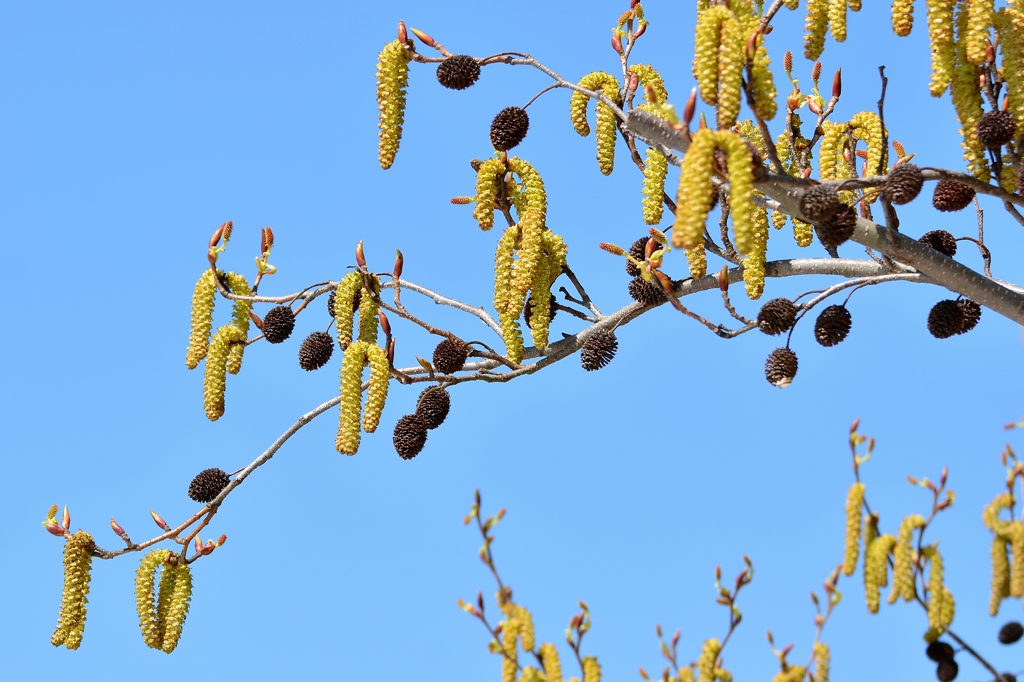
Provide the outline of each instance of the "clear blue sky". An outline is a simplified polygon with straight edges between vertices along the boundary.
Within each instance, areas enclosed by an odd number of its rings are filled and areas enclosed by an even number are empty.
[[[337,391],[336,366],[305,374],[294,360],[302,337],[329,321],[317,304],[285,345],[250,347],[241,374],[229,380],[226,417],[210,424],[202,410],[202,375],[184,368],[190,297],[212,229],[231,218],[237,229],[224,265],[250,274],[261,225],[275,228],[277,273],[261,292],[284,294],[343,274],[362,238],[372,269],[390,270],[395,247],[406,253],[406,278],[475,304],[489,304],[495,234],[479,232],[468,209],[447,200],[474,191],[469,159],[489,155],[488,124],[499,108],[524,103],[548,82],[540,72],[494,65],[465,93],[441,89],[431,67],[413,66],[405,135],[394,169],[382,172],[376,160],[375,59],[401,17],[462,54],[528,51],[568,78],[618,67],[607,38],[626,2],[410,3],[389,0],[371,5],[236,3],[133,4],[9,3],[0,10],[0,225],[0,281],[9,309],[0,340],[4,577],[0,591],[0,658],[10,679],[114,680],[185,673],[236,679],[498,679],[499,660],[486,652],[487,634],[455,601],[495,590],[477,556],[478,536],[460,523],[479,487],[487,509],[509,508],[494,547],[503,575],[535,615],[539,638],[558,643],[579,598],[591,604],[594,624],[584,650],[599,657],[609,680],[635,680],[637,666],[661,670],[654,626],[680,630],[683,660],[695,659],[705,638],[723,636],[728,622],[712,587],[715,564],[733,577],[749,554],[757,574],[739,604],[746,618],[724,655],[737,680],[769,678],[777,670],[764,630],[805,660],[814,633],[809,595],[842,558],[843,498],[851,480],[845,432],[856,416],[880,444],[864,473],[869,499],[890,532],[905,514],[926,511],[929,495],[905,483],[906,474],[935,477],[948,464],[957,505],[936,524],[958,610],[954,628],[1004,670],[1023,668],[1021,648],[1001,650],[994,637],[1007,612],[1021,618],[1019,600],[988,618],[988,539],[980,511],[1001,485],[1002,424],[1021,416],[1021,329],[989,311],[969,335],[938,342],[924,328],[928,310],[945,292],[909,283],[870,288],[854,295],[852,336],[835,349],[817,347],[807,322],[793,336],[801,372],[784,392],[767,385],[761,367],[778,340],[754,333],[726,342],[665,307],[619,331],[620,354],[604,371],[585,373],[575,358],[508,385],[462,384],[452,391],[453,413],[414,462],[399,460],[389,433],[398,417],[412,410],[420,388],[393,385],[380,431],[351,459],[334,452],[335,412],[312,423],[231,497],[210,529],[230,542],[196,567],[193,603],[180,646],[171,657],[145,648],[137,629],[132,586],[137,557],[96,563],[84,645],[75,653],[49,645],[61,595],[61,544],[38,526],[51,503],[69,504],[74,525],[116,548],[107,520],[114,515],[137,541],[155,534],[149,508],[176,522],[197,508],[185,495],[191,476],[210,466],[232,470],[248,463],[299,416]],[[549,188],[549,225],[567,239],[571,263],[606,313],[629,303],[620,262],[595,248],[601,240],[627,245],[642,234],[639,176],[622,147],[614,176],[599,175],[592,143],[570,129],[567,93],[555,90],[530,107],[531,133],[517,152],[536,166]],[[889,129],[923,165],[962,168],[951,106],[926,96],[928,60],[923,6],[912,38],[893,37],[884,7],[850,16],[850,42],[825,48],[825,83],[842,64],[845,87],[838,118],[876,106],[879,63],[889,67]],[[904,603],[869,617],[858,577],[839,583],[845,597],[823,637],[833,647],[833,680],[934,678],[923,652],[924,613]],[[646,9],[652,24],[633,55],[662,70],[672,99],[681,104],[691,87],[693,6],[655,1]],[[987,201],[987,232],[996,277],[1021,282],[1022,230]],[[937,227],[974,235],[974,214],[938,215],[923,197],[902,213],[904,231],[914,236]],[[495,341],[477,321],[406,295],[413,310],[467,338]],[[787,48],[801,55],[802,10],[781,13],[768,45],[778,64]],[[433,339],[394,318],[400,366],[431,353]],[[824,281],[770,281],[765,298],[817,289]],[[714,292],[687,302],[715,320],[728,320]],[[772,235],[770,258],[796,254],[786,235]],[[983,679],[981,668],[961,655],[961,680]],[[734,300],[748,316],[759,308],[734,288]],[[798,57],[796,73],[808,89],[810,64]],[[552,333],[581,329],[563,313]],[[980,268],[978,255],[962,246],[962,262]]]

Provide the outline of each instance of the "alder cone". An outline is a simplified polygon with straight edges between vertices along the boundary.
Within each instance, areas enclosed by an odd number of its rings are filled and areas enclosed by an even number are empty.
[[[619,344],[613,331],[599,330],[590,335],[584,343],[580,354],[581,366],[588,371],[593,371],[603,368],[614,358]]]
[[[961,328],[957,333],[962,334],[969,332],[977,325],[980,320],[981,314],[981,306],[976,302],[970,299],[962,298],[957,301],[963,315],[963,324]]]
[[[328,297],[327,306],[330,317],[335,318],[335,312],[336,290],[332,290]],[[353,299],[353,311],[357,310],[361,301],[362,289],[356,289],[356,293]]]
[[[263,321],[263,333],[265,338],[269,343],[276,344],[281,343],[289,338],[294,328],[295,322],[294,314],[289,306],[280,305],[271,309],[266,315]]]
[[[939,662],[936,672],[937,679],[941,682],[953,682],[958,674],[958,665],[952,657]]]
[[[919,241],[948,257],[953,257],[957,251],[957,243],[953,235],[945,230],[934,230],[926,233],[919,238]]]
[[[765,367],[765,377],[773,385],[780,388],[788,387],[797,373],[798,363],[796,354],[790,348],[784,347],[775,350],[768,356]]]
[[[833,305],[824,309],[816,320],[814,332],[817,341],[821,346],[831,347],[841,343],[847,336],[851,328],[852,322],[851,314],[844,305]]]
[[[786,332],[793,326],[798,310],[793,302],[785,298],[774,298],[765,303],[758,312],[757,321],[758,327],[763,333],[774,336]]]
[[[479,79],[481,68],[474,57],[466,55],[454,55],[443,60],[439,65],[436,73],[438,82],[446,88],[456,90],[463,90],[473,85]]]
[[[945,339],[961,332],[965,322],[963,310],[957,301],[948,299],[940,301],[934,305],[929,314],[927,324],[929,332],[936,338]]]
[[[528,298],[524,307],[524,319],[528,327],[532,327],[532,316],[533,298],[532,293]],[[557,299],[553,292],[550,296],[550,308],[549,323],[554,320],[558,311],[556,307],[557,303]]]
[[[422,450],[426,442],[428,426],[426,421],[422,416],[415,414],[401,416],[396,424],[393,435],[393,443],[397,452],[403,459],[408,460],[417,456]]]
[[[334,345],[332,337],[323,331],[315,331],[303,341],[298,354],[300,367],[307,371],[312,371],[323,367],[332,356]]]
[[[934,189],[932,203],[937,210],[945,212],[952,212],[962,210],[972,203],[975,196],[975,190],[964,184],[949,180],[940,180]]]
[[[1016,124],[1011,113],[1004,111],[991,111],[984,114],[980,119],[976,128],[978,139],[986,148],[999,148],[1013,140],[1016,133]]]
[[[667,300],[664,290],[660,284],[655,282],[649,282],[638,276],[631,280],[628,286],[628,291],[632,299],[644,305],[657,305]]]
[[[906,163],[895,166],[890,172],[885,188],[887,198],[895,205],[904,205],[914,200],[919,194],[923,186],[924,178],[920,168],[913,164]]]
[[[191,481],[188,491],[188,496],[195,501],[202,503],[207,503],[214,499],[230,482],[229,474],[218,468],[211,468],[202,471]]]
[[[840,200],[837,192],[834,187],[827,185],[816,185],[805,190],[800,200],[800,211],[809,221],[816,224],[830,221],[840,211],[844,205]]]
[[[427,388],[421,393],[417,403],[416,412],[425,422],[428,429],[435,429],[444,422],[450,410],[450,394],[442,387]]]
[[[529,126],[529,118],[527,112],[520,107],[512,106],[500,111],[493,119],[490,130],[490,138],[495,151],[508,151],[521,143],[527,134]]]
[[[936,662],[953,658],[955,653],[953,647],[947,642],[938,640],[929,644],[926,649],[926,654],[928,658]]]
[[[629,249],[629,255],[638,261],[644,262],[646,253],[646,245],[650,237],[644,236],[634,242]],[[631,277],[636,277],[640,276],[640,268],[628,259],[626,261],[626,273]]]
[[[452,374],[462,369],[469,355],[469,345],[457,340],[445,339],[434,349],[432,358],[435,370],[443,374]]]
[[[1024,634],[1024,625],[1016,621],[1010,621],[1003,625],[999,632],[998,637],[999,642],[1006,645],[1015,643],[1021,639]]]
[[[850,239],[856,227],[857,214],[853,207],[841,203],[841,207],[829,220],[815,224],[815,231],[821,243],[827,248],[836,248]]]

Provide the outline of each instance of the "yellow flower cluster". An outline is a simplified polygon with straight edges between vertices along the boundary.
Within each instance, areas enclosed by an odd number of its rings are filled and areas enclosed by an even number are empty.
[[[972,0],[967,5],[968,18],[965,39],[965,55],[968,62],[977,66],[981,66],[985,62],[987,49],[989,42],[989,32],[993,25],[995,16],[994,0]]]
[[[1009,597],[1024,597],[1024,524],[1017,520],[1003,521],[998,518],[1002,510],[1011,509],[1014,503],[1014,499],[1010,492],[999,494],[983,511],[983,523],[994,535],[991,547],[992,573],[991,593],[989,611],[993,617],[997,614],[1002,600]]]
[[[876,113],[865,111],[854,114],[849,123],[849,130],[855,139],[863,140],[867,148],[867,157],[865,164],[868,175],[877,175],[887,173],[887,165],[888,159],[887,148],[883,140],[883,134],[881,120]]]
[[[92,551],[95,545],[91,535],[83,531],[78,531],[67,539],[64,550],[64,582],[57,626],[51,638],[51,642],[54,646],[65,645],[67,649],[78,649],[82,641],[87,613],[87,596],[90,590]]]
[[[493,227],[494,219],[495,203],[498,198],[506,171],[505,165],[501,158],[493,157],[483,162],[477,172],[474,216],[477,220],[479,227],[483,230],[489,230]]]
[[[195,369],[208,353],[216,291],[216,278],[212,269],[206,269],[196,283],[192,300],[190,337],[186,357],[186,365],[188,369]]]
[[[658,71],[651,65],[634,64],[630,66],[630,69],[637,77],[640,88],[644,93],[644,99],[647,100],[645,86],[651,86],[655,94],[656,101],[651,104],[664,103],[668,101],[668,94],[662,77]]]
[[[829,0],[827,13],[832,37],[837,42],[844,42],[847,34],[847,0]]]
[[[239,331],[238,335],[243,342],[248,338],[252,301],[236,300],[233,307],[232,318],[232,323]],[[245,343],[234,343],[230,347],[226,364],[226,372],[236,376],[240,370],[245,347]],[[233,294],[240,296],[251,296],[252,292],[244,276],[234,273],[228,273],[226,277],[229,287]]]
[[[922,554],[928,561],[930,568],[928,579],[929,599],[927,610],[929,622],[929,631],[925,638],[932,641],[944,632],[950,625],[954,617],[955,607],[952,595],[944,585],[944,567],[942,557],[937,548],[933,545],[923,548]]]
[[[846,500],[846,520],[844,554],[842,569],[843,575],[852,576],[855,571],[859,555],[862,511],[865,489],[863,483],[858,481],[853,484],[849,490]]]
[[[898,36],[904,37],[911,34],[913,23],[914,0],[894,0],[892,5],[891,16],[892,26],[894,33]]]
[[[730,131],[713,131],[709,129],[701,129],[695,134],[683,162],[676,202],[677,212],[673,232],[673,247],[693,249],[702,244],[707,215],[711,207],[713,196],[712,173],[715,149],[720,148],[726,152],[729,170],[730,194],[730,204],[736,247],[741,253],[748,253],[753,246],[755,226],[754,221],[754,205],[751,199],[753,192],[753,163],[748,149],[742,138]]]
[[[804,43],[805,57],[810,60],[818,60],[824,48],[825,36],[828,28],[829,18],[828,8],[829,0],[807,0],[807,13],[805,21],[805,32]]]
[[[613,170],[615,146],[617,133],[616,117],[612,109],[601,102],[596,103],[596,125],[597,155],[600,171],[607,176]],[[603,93],[606,97],[617,104],[621,102],[621,95],[617,79],[609,73],[597,71],[584,76],[577,84],[582,88]],[[589,136],[590,130],[586,115],[589,98],[586,94],[574,90],[570,99],[570,115],[575,131],[582,136]]]
[[[556,647],[550,643],[543,643],[540,648],[540,654],[544,669],[547,682],[563,682],[562,671],[559,656]]]
[[[695,33],[695,48],[693,64],[693,74],[697,82],[701,97],[709,106],[718,104],[719,56],[723,24],[734,16],[726,5],[716,5],[699,12]]]
[[[646,153],[646,159],[642,192],[644,197],[642,205],[644,221],[649,225],[656,225],[661,222],[663,215],[663,201],[664,185],[668,169],[668,163],[666,157],[660,152],[653,148],[649,148]]]
[[[396,40],[385,46],[379,54],[377,68],[377,98],[379,113],[379,161],[382,168],[387,170],[393,163],[400,145],[406,100],[406,89],[408,85],[408,64],[410,59],[402,43]]]
[[[164,548],[152,551],[142,559],[136,574],[135,589],[137,608],[143,640],[150,648],[162,650],[168,654],[174,651],[179,641],[189,607],[193,587],[190,567],[184,563],[173,565],[166,563],[172,552]],[[161,569],[159,588],[156,587],[156,569]]]
[[[224,414],[224,398],[227,373],[236,374],[240,371],[244,349],[250,323],[249,312],[252,306],[252,301],[235,300],[232,323],[219,328],[210,342],[210,334],[217,284],[213,269],[207,269],[196,284],[192,301],[190,338],[186,358],[186,366],[192,370],[205,358],[206,362],[204,378],[204,408],[209,419],[214,422]],[[242,296],[251,296],[251,291],[244,277],[235,273],[223,273],[218,271],[216,276],[223,276],[232,293]]]
[[[1002,67],[1000,71],[1008,86],[1008,109],[1017,122],[1024,121],[1024,14],[1016,1],[999,10],[994,19],[999,49],[1002,55]]]
[[[806,675],[807,671],[805,667],[800,665],[796,665],[794,666],[788,666],[773,677],[772,682],[802,682]]]
[[[376,344],[377,340],[379,323],[379,307],[376,299],[380,291],[379,278],[371,273],[366,276],[371,290],[366,290],[365,284],[359,307],[359,340],[371,344]]]
[[[713,638],[705,641],[697,662],[697,667],[699,674],[699,682],[715,682],[715,664],[721,651],[722,647],[718,639]]]
[[[584,675],[583,682],[601,682],[601,668],[595,656],[588,656],[583,658],[583,665]]]
[[[954,13],[954,21],[957,39],[954,43],[954,53],[951,86],[952,99],[961,128],[962,144],[969,171],[978,179],[984,182],[989,181],[990,175],[985,148],[977,138],[976,127],[983,113],[979,79],[983,71],[981,67],[976,66],[968,60],[966,49],[967,43],[965,38],[968,31],[968,8],[963,4],[957,4]]]
[[[905,601],[912,601],[915,595],[915,588],[913,570],[914,563],[913,532],[917,529],[925,525],[925,519],[916,513],[903,519],[897,534],[896,543],[893,553],[893,582],[892,589],[888,598],[888,603],[895,603],[900,596]]]
[[[354,304],[356,296],[363,286],[363,278],[359,272],[351,272],[339,281],[336,289],[334,306],[336,334],[338,343],[342,348],[346,348],[352,340],[354,321]]]
[[[954,32],[953,9],[956,0],[927,0],[927,10],[931,56],[931,70],[930,92],[932,96],[939,97],[944,92],[951,82],[954,65]]]
[[[815,682],[828,682],[829,678],[830,658],[830,651],[828,645],[819,641],[813,645],[813,651],[815,666],[814,678]]]
[[[753,224],[753,234],[748,251],[743,260],[743,276],[747,295],[749,299],[756,300],[760,298],[764,290],[765,278],[766,253],[769,230],[768,214],[766,209],[755,205],[753,211],[754,215]]]
[[[213,338],[206,361],[204,379],[204,407],[208,420],[217,421],[225,412],[226,373],[229,354],[234,345],[244,343],[245,338],[241,331],[236,326],[229,324],[219,328]]]
[[[867,547],[864,568],[864,580],[867,605],[870,613],[877,613],[879,609],[880,597],[880,588],[888,586],[888,556],[896,545],[896,538],[890,534],[883,534],[872,541]]]

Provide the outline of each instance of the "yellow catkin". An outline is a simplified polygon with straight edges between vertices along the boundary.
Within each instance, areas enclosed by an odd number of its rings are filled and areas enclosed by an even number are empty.
[[[644,171],[642,212],[645,223],[649,225],[656,225],[660,223],[663,217],[663,202],[664,186],[668,168],[667,158],[660,152],[650,147],[646,153],[646,162]]]
[[[704,277],[707,272],[707,262],[705,246],[703,241],[696,246],[684,250],[688,263],[690,276],[696,279]]]
[[[1008,109],[1017,121],[1024,121],[1024,14],[1016,1],[1000,9],[995,16],[995,23],[998,40],[998,48],[1002,56],[1002,66],[1001,73],[1008,87]]]
[[[738,17],[730,17],[723,24],[718,64],[718,101],[716,122],[719,129],[731,128],[735,123],[739,114],[742,92],[742,82],[746,60],[746,44],[750,34],[748,23]]]
[[[690,666],[679,669],[679,682],[696,682],[696,678],[693,670]]]
[[[614,158],[617,139],[617,118],[614,111],[606,104],[598,102],[596,106],[596,128],[597,158],[600,171],[605,175],[610,175],[614,167]],[[606,97],[618,103],[619,97],[618,83],[606,85],[602,90]]]
[[[51,638],[51,642],[54,646],[65,645],[67,649],[78,649],[81,644],[86,621],[88,596],[90,590],[92,551],[95,545],[91,534],[79,530],[67,540],[64,549],[64,582],[57,626]]]
[[[348,347],[352,340],[354,317],[353,304],[357,293],[363,287],[363,280],[361,274],[357,272],[351,272],[339,281],[336,289],[334,310],[337,341],[342,348]]]
[[[524,651],[531,652],[535,649],[535,635],[532,615],[524,606],[516,605],[516,618],[518,622],[518,635],[520,639],[520,643]]]
[[[596,658],[592,656],[588,656],[583,658],[583,667],[584,673],[583,682],[601,682],[601,668]]]
[[[523,670],[522,674],[519,679],[519,682],[544,682],[544,679],[539,670],[531,666],[526,666]]]
[[[699,674],[699,682],[714,682],[715,663],[721,651],[721,645],[718,639],[706,639],[697,662],[697,666]]]
[[[1016,520],[1006,525],[1005,536],[1009,539],[1011,546],[1012,559],[1010,567],[1010,581],[1009,586],[1010,596],[1017,598],[1024,596],[1024,524]]]
[[[345,351],[340,376],[339,426],[336,441],[336,449],[340,454],[355,455],[360,443],[360,423],[362,371],[367,357],[367,343],[358,340],[351,343]]]
[[[777,209],[773,209],[771,216],[772,225],[777,231],[787,225],[788,215],[781,210]]]
[[[817,60],[823,51],[825,38],[829,23],[828,10],[829,0],[808,0],[805,24],[804,49],[805,57],[810,60]]]
[[[363,294],[360,299],[359,314],[359,330],[358,339],[369,344],[376,344],[378,335],[379,321],[378,315],[379,307],[376,298],[379,292],[379,281],[376,275],[369,274],[368,278],[372,291],[366,291],[364,286]]]
[[[944,93],[951,81],[954,67],[954,31],[953,8],[956,0],[926,0],[931,57],[931,77],[929,89],[932,96],[937,97]]]
[[[531,334],[535,347],[541,350],[547,347],[551,313],[551,304],[550,289],[554,282],[561,274],[567,258],[567,249],[561,237],[548,230],[543,231],[543,248],[542,267],[539,267],[532,286]]]
[[[924,518],[919,515],[915,514],[907,517],[902,521],[898,531],[896,545],[893,552],[893,583],[891,592],[887,600],[892,605],[900,596],[905,601],[912,601],[915,595],[915,586],[913,574],[913,560],[914,556],[913,541],[913,532],[925,524]]]
[[[506,172],[505,164],[501,159],[496,157],[485,160],[477,171],[474,216],[482,230],[490,230],[493,226],[494,221],[495,203],[499,196],[502,180]]]
[[[379,114],[379,161],[382,168],[387,170],[393,164],[401,139],[406,101],[406,89],[408,85],[409,57],[405,49],[399,41],[395,40],[385,46],[379,54],[377,68],[377,98]]]
[[[755,113],[764,121],[773,120],[777,112],[777,91],[770,66],[770,59],[764,43],[763,36],[759,35],[757,39],[755,53],[751,68],[751,81],[750,86],[753,96]],[[762,151],[762,158],[767,158],[767,154]]]
[[[541,213],[542,223],[546,215],[547,199],[543,181],[538,171],[527,161],[518,157],[514,157],[509,160],[509,170],[520,178],[526,200],[526,210],[533,210]]]
[[[976,178],[987,183],[990,176],[986,151],[978,139],[976,131],[977,124],[983,114],[983,105],[979,78],[983,70],[967,61],[965,36],[967,32],[968,9],[962,4],[957,4],[954,13],[954,21],[957,39],[954,43],[954,54],[951,87],[952,98],[961,128],[960,132],[963,138],[962,145],[969,172]]]
[[[866,549],[864,576],[865,590],[867,606],[870,613],[878,613],[880,600],[880,588],[888,585],[888,565],[887,561],[889,554],[895,546],[896,538],[889,534],[884,534],[875,539]]]
[[[170,551],[165,549],[154,549],[143,558],[137,571],[135,581],[135,591],[137,610],[142,637],[149,648],[158,649],[162,647],[163,632],[162,621],[158,618],[157,607],[157,599],[155,591],[155,581],[157,569],[162,566],[170,555]]]
[[[1006,524],[998,518],[1001,511],[1011,508],[1014,502],[1013,496],[1008,492],[1004,492],[997,496],[984,508],[982,518],[983,523],[991,532],[996,533],[1002,532]]]
[[[863,483],[855,482],[848,491],[846,502],[846,519],[844,553],[842,568],[843,575],[852,576],[856,569],[859,555],[862,511],[865,489]]]
[[[673,232],[673,247],[678,248],[693,248],[703,243],[703,237],[707,215],[711,207],[713,192],[711,177],[714,150],[720,147],[726,152],[729,169],[729,179],[731,187],[729,200],[737,249],[745,254],[751,246],[754,228],[753,203],[751,199],[753,192],[753,166],[751,156],[742,138],[730,131],[714,131],[703,129],[697,132],[683,161],[677,198],[677,212]]]
[[[823,132],[819,154],[819,175],[822,180],[828,180],[839,179],[845,138],[850,126],[845,123],[839,123],[831,121],[825,121],[822,125]]]
[[[748,298],[755,301],[760,298],[764,289],[767,242],[769,234],[769,224],[767,210],[759,206],[754,206],[754,222],[753,237],[743,262],[743,277]]]
[[[507,176],[506,183],[506,188],[508,199],[520,217],[527,208],[528,204],[524,188],[514,180],[511,176]]]
[[[814,674],[814,678],[815,682],[828,682],[829,678],[830,658],[830,651],[828,645],[820,641],[813,644],[813,652],[815,665]]]
[[[993,25],[995,12],[993,0],[971,0],[967,7],[968,15],[966,36],[965,55],[968,62],[978,66],[982,65],[986,59],[986,53],[989,42],[990,29]]]
[[[1016,168],[1009,163],[1004,163],[1000,172],[1000,184],[1003,189],[1009,193],[1016,193],[1017,189],[1017,175]]]
[[[892,26],[894,33],[898,36],[906,36],[910,35],[913,24],[913,20],[914,0],[894,0],[892,4],[891,15]]]
[[[803,248],[809,246],[813,241],[813,225],[793,217],[794,233],[794,238],[798,246]]]
[[[1010,565],[1007,540],[1003,537],[998,535],[993,538],[991,549],[992,575],[989,609],[990,616],[997,616],[1002,599],[1010,597]]]
[[[927,612],[930,630],[940,633],[945,629],[942,620],[942,607],[945,594],[943,562],[942,557],[935,545],[923,548],[922,554],[928,561],[930,568],[928,578],[929,599],[927,607]]]
[[[847,0],[829,0],[828,7],[828,18],[832,37],[837,42],[845,42],[847,35]]]
[[[598,148],[599,164],[602,151],[611,155],[613,161],[614,151],[615,117],[613,112],[606,106],[598,102],[597,106]],[[598,71],[586,75],[577,84],[584,89],[601,92],[607,96],[613,101],[619,101],[619,84],[615,77],[605,72]],[[579,135],[587,137],[590,133],[590,128],[586,116],[587,106],[590,98],[586,94],[574,90],[570,99],[570,115],[574,128]],[[602,145],[608,145],[608,130],[609,124],[612,129],[611,150],[602,149]]]
[[[388,392],[390,376],[390,370],[386,351],[375,344],[367,344],[366,349],[370,367],[369,385],[363,419],[363,430],[367,433],[373,433],[379,424],[381,414],[385,404]]]
[[[786,669],[777,674],[773,679],[773,682],[803,682],[807,672],[804,666],[797,665],[795,666],[787,666]]]
[[[732,673],[727,670],[720,667],[715,669],[714,673],[716,682],[733,682],[733,677]]]
[[[518,623],[516,619],[512,618],[507,618],[505,622],[502,634],[502,646],[504,650],[502,664],[502,682],[515,682],[517,667],[517,630]]]
[[[234,304],[232,315],[232,324],[239,330],[238,337],[242,340],[234,342],[230,347],[225,367],[228,374],[235,375],[239,373],[245,348],[244,342],[247,338],[250,324],[250,312],[252,308],[252,301],[236,300]],[[226,278],[233,294],[240,296],[251,296],[252,292],[244,276],[234,273],[227,273]]]
[[[558,653],[555,645],[548,643],[543,643],[540,648],[540,654],[547,682],[563,682],[562,670]]]
[[[225,413],[226,368],[229,354],[233,345],[244,343],[244,336],[237,326],[230,324],[219,328],[213,337],[206,360],[204,378],[204,407],[207,418],[211,421],[216,421]]]
[[[186,365],[188,369],[195,369],[201,360],[205,358],[208,352],[216,292],[216,278],[212,269],[206,269],[196,284],[192,300],[190,336],[186,356]]]
[[[725,21],[732,18],[732,13],[727,6],[717,5],[699,13],[695,33],[695,50],[693,64],[693,74],[697,82],[701,98],[709,105],[718,104],[719,47],[720,49],[722,25]]]
[[[494,306],[499,315],[506,314],[512,289],[512,280],[515,249],[518,239],[518,226],[514,225],[506,229],[498,243],[495,258]]]
[[[640,89],[645,91],[645,86],[650,86],[654,91],[657,102],[662,103],[667,102],[668,98],[668,94],[664,84],[664,80],[658,71],[651,65],[635,64],[629,67],[637,77]],[[646,98],[646,92],[644,96]]]
[[[164,572],[174,572],[174,588],[170,595],[169,602],[166,608],[166,615],[163,621],[163,639],[161,648],[166,653],[172,653],[180,640],[183,627],[189,608],[193,586],[190,568],[186,563],[176,566],[165,566]]]
[[[887,149],[883,141],[883,133],[880,118],[876,113],[865,111],[854,114],[849,123],[849,128],[855,139],[863,140],[867,147],[867,157],[865,164],[869,175],[885,174],[887,162]]]
[[[864,558],[863,567],[866,573],[867,567],[867,559],[868,549],[878,536],[878,529],[877,525],[878,519],[877,515],[865,513],[863,516],[863,552]]]

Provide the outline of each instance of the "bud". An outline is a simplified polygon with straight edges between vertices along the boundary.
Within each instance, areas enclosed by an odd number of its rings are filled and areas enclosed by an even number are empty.
[[[261,229],[261,253],[265,254],[273,247],[274,241],[274,236],[271,228],[269,226]]]
[[[755,31],[748,39],[745,47],[747,60],[752,61],[756,53],[756,41],[760,34],[760,31]]]
[[[387,358],[389,363],[389,367],[393,369],[394,365],[395,344],[396,340],[393,336],[388,343],[387,354]]]
[[[803,171],[802,176],[804,179],[808,179],[810,177],[812,170],[809,166],[808,168],[807,168]]]
[[[403,44],[407,42],[408,38],[407,30],[403,20],[398,22],[397,37],[399,41]]]
[[[622,47],[620,38],[617,30],[613,30],[613,34],[611,40],[611,45],[617,53],[622,54]]]
[[[363,242],[361,239],[357,246],[355,252],[356,263],[360,269],[365,269],[366,263],[363,248]]]
[[[719,287],[722,292],[728,291],[729,285],[728,266],[723,266],[718,275],[718,281]]]
[[[150,509],[150,514],[154,521],[161,529],[166,531],[169,530],[169,526],[157,513]]]
[[[45,529],[53,535],[60,537],[64,536],[65,533],[63,528],[59,525],[53,521],[48,520],[42,523]]]
[[[635,73],[630,72],[628,81],[627,85],[627,89],[631,92],[635,92],[639,84],[639,79]]]
[[[202,550],[202,543],[200,538],[197,534],[194,541],[194,549],[196,554],[200,554]]]
[[[644,22],[640,24],[640,25],[638,30],[634,33],[633,38],[634,41],[644,34],[648,25],[648,22]]]
[[[993,64],[995,60],[995,51],[994,47],[990,41],[986,48],[986,63]]]
[[[701,112],[699,123],[699,129],[707,129],[708,127],[707,121],[704,112]]]
[[[386,336],[391,337],[391,329],[389,321],[383,310],[378,310],[378,317],[380,325]]]
[[[658,244],[656,240],[649,237],[645,245],[645,259],[649,260],[655,251],[657,250]]]
[[[209,246],[211,249],[217,246],[225,230],[228,223],[224,223],[215,230],[210,239]]]
[[[823,65],[821,61],[817,61],[813,67],[811,76],[813,81],[818,81],[820,77]]]
[[[599,243],[599,248],[614,255],[620,256],[624,256],[625,252],[622,248],[617,246],[613,244],[605,243]]]
[[[435,42],[433,38],[427,34],[414,28],[410,28],[413,34],[426,45],[431,47],[435,47]]]
[[[466,205],[474,202],[476,198],[468,196],[458,196],[450,199],[450,203],[454,205]]]
[[[113,517],[111,517],[110,524],[111,528],[115,534],[122,538],[126,538],[126,531],[117,523]]]
[[[263,330],[263,320],[257,315],[250,310],[249,313],[250,320],[255,324],[258,329]]]
[[[800,97],[796,94],[791,94],[787,99],[787,109],[790,111],[795,111],[800,108],[801,104]]]
[[[396,257],[393,270],[393,275],[394,279],[400,279],[403,271],[404,263],[404,258],[402,252],[396,248]]]
[[[639,669],[639,673],[642,678],[649,681],[651,679],[642,666]]]
[[[204,556],[206,556],[210,554],[216,549],[216,545],[212,541],[208,541],[201,549],[199,553]]]
[[[983,72],[982,72],[979,77],[979,83],[980,87],[984,88],[987,82],[987,78],[985,73]]]
[[[69,506],[65,505],[62,516],[62,520],[61,525],[64,530],[69,530],[71,521],[68,507]]]
[[[832,91],[832,97],[838,99],[841,95],[842,88],[841,67],[836,72],[833,80]]]
[[[685,106],[683,120],[688,128],[693,119],[695,111],[697,92],[697,88],[693,87]]]
[[[807,103],[808,107],[812,113],[816,115],[820,115],[822,113],[823,109],[814,97],[809,97]]]
[[[769,24],[764,27],[763,34],[765,35],[769,35],[773,30],[773,24]]]
[[[940,480],[940,485],[944,488],[946,483],[948,474],[948,465],[942,469]]]
[[[1003,111],[1007,111],[1008,109],[1008,95],[1004,95],[1004,97],[1001,106],[1001,110]]]

